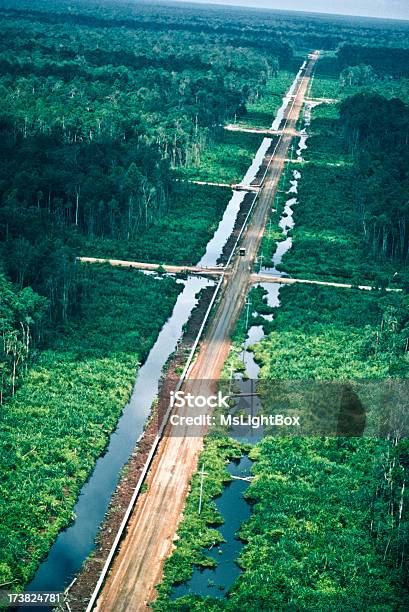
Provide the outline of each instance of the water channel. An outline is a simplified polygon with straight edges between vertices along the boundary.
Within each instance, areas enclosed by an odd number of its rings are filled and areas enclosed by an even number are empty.
[[[125,406],[116,429],[111,436],[106,452],[97,461],[91,476],[82,489],[74,510],[75,520],[68,528],[60,533],[45,560],[41,565],[29,587],[32,591],[61,591],[71,580],[93,548],[98,529],[108,508],[109,502],[118,483],[121,470],[128,460],[143,429],[158,391],[158,383],[164,365],[170,355],[175,349],[183,328],[197,302],[196,294],[215,281],[199,277],[190,277],[184,284],[184,288],[178,297],[172,315],[164,325],[146,361],[139,370],[129,403]]]
[[[241,571],[237,563],[243,544],[237,534],[244,520],[250,517],[250,509],[243,495],[250,483],[242,480],[232,480],[225,487],[220,497],[216,498],[215,503],[224,520],[223,524],[219,529],[225,541],[221,545],[205,551],[206,555],[215,560],[217,564],[215,568],[206,568],[194,567],[191,579],[173,587],[171,598],[174,599],[185,595],[194,594],[202,596],[225,597]],[[287,196],[291,196],[286,201],[279,223],[284,239],[276,245],[272,268],[261,268],[262,273],[277,276],[286,276],[276,268],[292,245],[292,239],[288,234],[294,226],[293,207],[297,202],[296,194],[301,173],[294,169]],[[241,393],[251,393],[254,389],[254,382],[259,379],[260,367],[256,362],[251,347],[263,340],[265,336],[262,324],[250,326],[243,348],[242,355],[245,372],[236,375],[236,381],[239,385]],[[259,399],[255,396],[239,398],[235,411],[253,415],[257,414],[261,408]],[[251,460],[245,454],[239,462],[230,462],[226,469],[233,476],[251,476]],[[261,286],[266,292],[267,304],[274,309],[280,306],[279,292],[282,285],[278,283],[260,283],[256,286]],[[246,442],[255,443],[264,435],[263,428],[247,431],[244,436],[242,427],[230,429],[229,435]],[[297,150],[298,161],[302,161],[302,153],[307,147],[307,134],[304,129]],[[304,116],[305,128],[309,127],[311,115],[308,105]],[[268,315],[258,315],[268,321],[272,321],[274,317],[273,313]],[[292,96],[288,94],[285,99],[289,103]],[[292,88],[296,86],[296,80]]]
[[[218,528],[225,541],[206,552],[206,556],[215,560],[217,564],[215,568],[207,568],[203,569],[195,568],[191,579],[187,582],[180,584],[173,588],[172,599],[191,594],[216,597],[224,596],[226,589],[233,583],[240,573],[240,567],[235,563],[243,544],[235,535],[241,526],[250,516],[250,508],[243,496],[248,486],[248,482],[241,480],[232,480],[225,487],[221,496],[215,500],[216,507],[225,520],[223,524]],[[233,476],[250,476],[252,463],[246,454],[237,462],[230,462],[227,467],[227,471]]]
[[[119,481],[121,471],[131,455],[142,433],[154,399],[157,395],[160,377],[165,363],[176,347],[182,335],[183,328],[197,303],[197,295],[204,288],[212,285],[214,281],[204,278],[193,276],[182,282],[185,287],[178,297],[172,315],[164,325],[146,361],[139,370],[129,403],[125,406],[116,429],[111,436],[106,451],[97,461],[91,476],[83,486],[74,509],[75,519],[69,527],[60,533],[27,589],[31,591],[62,591],[71,581],[95,546],[95,540],[100,526],[108,509],[109,503]],[[200,265],[210,267],[215,266],[229,237],[232,233],[240,206],[245,194],[243,191],[234,191],[217,230],[207,246],[206,253],[200,261]],[[248,184],[256,177],[268,147],[264,139],[249,169],[242,182]],[[292,87],[296,86],[296,79]]]
[[[285,116],[285,112],[291,100],[291,99],[295,92],[299,79],[302,75],[302,71],[306,65],[303,64],[300,69],[296,76],[285,97],[283,98],[281,107],[278,110],[274,120],[271,127],[272,130],[279,130],[283,121]]]

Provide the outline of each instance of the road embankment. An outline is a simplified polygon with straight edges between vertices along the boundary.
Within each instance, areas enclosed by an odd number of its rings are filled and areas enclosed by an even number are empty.
[[[91,593],[94,589],[113,544],[144,468],[159,430],[159,421],[157,409],[154,409],[146,424],[145,429],[124,469],[120,480],[110,503],[106,517],[100,528],[95,549],[84,565],[68,592],[67,599],[72,612],[85,612]],[[179,373],[186,363],[186,356],[194,345],[200,328],[216,289],[216,285],[202,289],[198,304],[192,312],[177,349],[170,358],[165,367],[161,386],[168,391],[172,386],[176,387],[179,377]],[[139,499],[143,497],[142,493]]]

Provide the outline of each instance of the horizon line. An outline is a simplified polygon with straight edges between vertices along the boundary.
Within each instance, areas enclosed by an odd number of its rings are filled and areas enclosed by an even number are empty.
[[[234,0],[234,4],[229,4],[215,0],[155,0],[159,3],[188,4],[195,4],[208,5],[229,8],[235,8],[274,12],[289,13],[293,13],[303,15],[309,15],[330,16],[357,19],[367,19],[379,21],[396,21],[409,24],[409,18],[398,17],[376,16],[360,14],[340,13],[326,11],[313,11],[294,9],[281,8],[261,6],[253,6],[243,3],[235,4],[236,0]]]

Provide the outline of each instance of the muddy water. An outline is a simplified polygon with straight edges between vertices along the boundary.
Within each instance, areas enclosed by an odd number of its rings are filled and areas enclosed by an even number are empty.
[[[189,277],[182,292],[178,296],[172,315],[164,325],[146,361],[139,371],[130,401],[125,407],[116,429],[111,436],[107,450],[97,461],[93,473],[82,489],[74,510],[75,520],[67,529],[59,534],[46,559],[40,566],[35,577],[27,589],[35,591],[61,591],[70,582],[94,547],[94,541],[111,499],[119,480],[121,470],[128,460],[138,439],[143,431],[145,422],[150,413],[152,403],[158,393],[158,384],[163,367],[171,353],[175,350],[178,341],[182,334],[182,330],[198,300],[196,296],[201,289],[213,284],[212,280],[199,277]]]

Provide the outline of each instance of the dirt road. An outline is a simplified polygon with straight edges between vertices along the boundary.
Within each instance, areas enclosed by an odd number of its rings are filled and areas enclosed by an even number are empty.
[[[314,285],[338,288],[357,289],[368,291],[375,290],[376,288],[370,285],[357,285],[348,283],[344,283],[327,281],[322,281],[311,279],[303,279],[278,276],[273,276],[260,273],[262,274],[253,274],[251,278],[252,284],[264,283],[295,284],[301,284]],[[401,292],[403,289],[387,287],[384,291],[391,292]]]
[[[253,128],[245,128],[238,125],[230,124],[224,127],[225,130],[230,131],[244,133],[250,133],[259,134],[264,136],[269,137],[273,135],[280,135],[283,133],[282,130],[265,129]],[[298,136],[302,136],[301,132],[298,131],[294,128],[291,132],[292,137]],[[286,130],[288,134],[289,132],[288,127]]]
[[[219,267],[182,266],[162,264],[156,264],[123,260],[88,257],[77,257],[77,261],[93,264],[98,263],[107,263],[115,267],[121,267],[134,268],[149,271],[157,271],[159,267],[160,267],[167,272],[177,274],[181,274],[185,273],[201,275],[212,275],[219,276],[223,274],[223,269]]]
[[[195,437],[166,437],[162,440],[147,479],[148,491],[140,497],[130,522],[127,533],[118,553],[97,604],[97,609],[102,612],[119,612],[148,610],[148,602],[155,600],[155,585],[160,582],[164,561],[171,551],[176,530],[180,520],[189,481],[196,468],[198,456],[202,447],[202,435]],[[274,195],[284,164],[308,86],[310,76],[317,57],[312,55],[289,112],[287,126],[278,144],[258,199],[251,222],[244,235],[241,246],[246,247],[246,257],[235,257],[226,275],[226,282],[222,296],[197,358],[189,374],[189,378],[202,381],[203,392],[207,394],[212,380],[218,379],[229,349],[231,332],[242,308],[251,279],[252,270],[267,218],[273,202]]]

